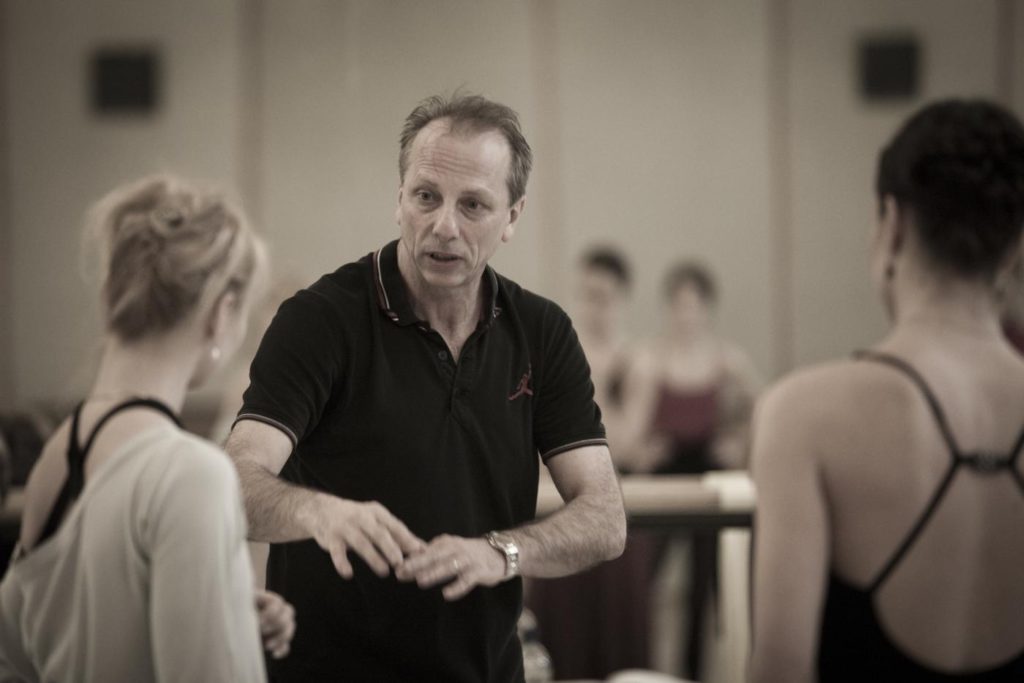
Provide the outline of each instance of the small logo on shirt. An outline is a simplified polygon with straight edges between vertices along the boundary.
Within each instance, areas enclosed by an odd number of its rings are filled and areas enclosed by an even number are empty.
[[[533,391],[530,387],[529,384],[532,378],[532,366],[531,364],[523,375],[518,384],[513,390],[508,397],[508,401],[513,401],[524,395],[529,396],[533,396]]]

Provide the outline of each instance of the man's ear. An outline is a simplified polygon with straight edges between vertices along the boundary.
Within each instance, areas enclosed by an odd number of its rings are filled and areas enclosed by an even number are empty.
[[[516,224],[522,213],[525,207],[526,196],[523,196],[509,208],[509,222],[503,232],[502,237],[503,242],[509,242],[515,234]]]
[[[402,185],[400,183],[398,190],[397,200],[395,212],[394,217],[396,224],[400,225],[401,206],[403,195]]]

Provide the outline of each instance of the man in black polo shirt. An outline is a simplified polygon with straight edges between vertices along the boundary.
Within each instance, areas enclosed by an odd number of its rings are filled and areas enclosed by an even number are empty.
[[[524,290],[486,266],[501,242],[509,242],[522,209],[532,156],[513,110],[479,96],[427,99],[407,117],[400,141],[399,240],[326,276],[284,303],[265,335],[251,369],[251,383],[227,445],[240,473],[252,539],[272,542],[267,584],[295,606],[297,629],[289,658],[269,663],[273,681],[522,681],[522,657],[515,629],[523,598],[520,576],[563,576],[620,554],[625,538],[624,512],[586,362],[568,317],[556,304]],[[534,522],[540,454],[567,504],[558,513]]]

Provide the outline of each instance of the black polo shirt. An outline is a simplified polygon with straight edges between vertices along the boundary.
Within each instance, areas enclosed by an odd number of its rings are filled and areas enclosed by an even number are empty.
[[[324,277],[283,304],[266,333],[251,367],[251,381],[238,419],[258,419],[281,429],[296,445],[280,476],[289,481],[350,499],[380,502],[425,541],[443,533],[472,537],[521,525],[535,517],[539,454],[544,461],[574,448],[606,443],[587,363],[568,316],[555,304],[486,269],[484,284],[489,295],[485,314],[455,363],[440,335],[414,315],[397,263],[397,241]],[[445,603],[439,588],[425,590],[376,575],[354,554],[355,578],[346,581],[338,575],[327,553],[312,540],[271,546],[267,583],[296,607],[297,631],[288,658],[269,664],[273,680],[476,681],[522,681],[522,658],[515,628],[523,599],[519,578],[491,588],[478,587],[460,601]]]

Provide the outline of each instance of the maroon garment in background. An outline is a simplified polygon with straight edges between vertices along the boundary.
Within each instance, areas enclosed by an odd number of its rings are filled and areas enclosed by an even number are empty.
[[[557,679],[604,678],[616,671],[629,668],[647,668],[649,664],[649,610],[651,578],[656,539],[648,534],[630,533],[623,556],[576,575],[555,579],[531,580],[527,593],[527,605],[537,617],[540,641],[549,651]]]
[[[719,381],[703,387],[683,390],[661,385],[654,416],[650,429],[654,433],[668,437],[670,444],[669,458],[654,471],[658,474],[700,474],[714,468],[711,447],[718,424],[719,414]]]

